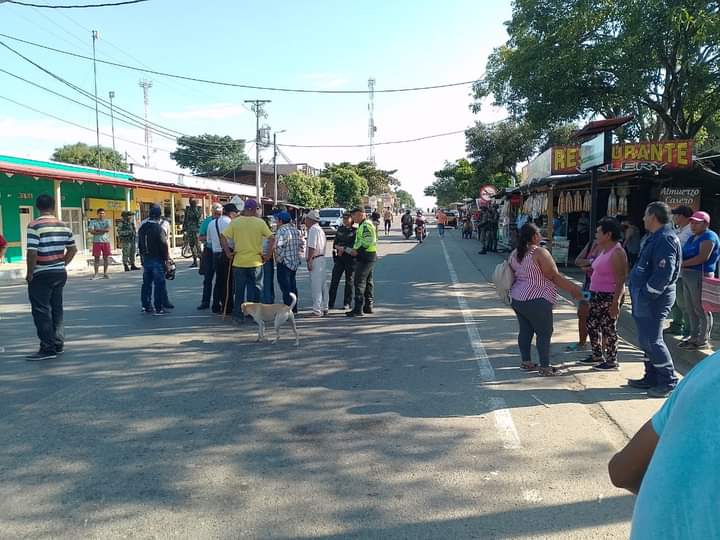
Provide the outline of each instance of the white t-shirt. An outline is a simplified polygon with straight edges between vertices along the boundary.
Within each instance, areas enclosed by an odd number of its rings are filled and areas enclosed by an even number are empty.
[[[216,224],[216,220],[214,219],[208,224],[207,237],[212,247],[213,253],[220,253],[223,251],[219,236],[218,235],[218,228],[221,234],[231,223],[231,218],[227,216],[222,216],[217,219],[217,227]],[[232,247],[233,242],[226,238],[228,244]]]
[[[313,248],[315,251],[315,256],[320,255],[324,255],[326,246],[326,236],[319,224],[315,223],[308,231],[307,248]]]
[[[684,246],[685,244],[693,235],[689,222],[687,225],[681,228],[675,230],[675,232],[679,240],[680,240],[681,246]]]

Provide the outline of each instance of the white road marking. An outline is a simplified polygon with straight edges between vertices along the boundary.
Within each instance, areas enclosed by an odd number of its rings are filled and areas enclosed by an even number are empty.
[[[480,384],[495,381],[495,373],[483,344],[469,305],[459,289],[459,281],[458,277],[443,240],[441,238],[441,245],[452,283],[451,288],[458,302],[477,364]],[[504,399],[500,397],[492,397],[487,401],[493,411],[496,427],[503,443],[503,447],[507,449],[521,449],[522,445],[510,411]]]

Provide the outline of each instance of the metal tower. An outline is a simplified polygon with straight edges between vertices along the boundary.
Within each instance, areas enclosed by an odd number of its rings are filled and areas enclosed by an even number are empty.
[[[374,78],[369,78],[368,82],[369,100],[368,108],[369,114],[368,136],[369,138],[369,148],[368,161],[375,164],[374,145],[374,139],[377,129],[374,120],[374,104],[375,84],[376,82]]]
[[[145,132],[144,139],[146,150],[144,158],[145,158],[144,163],[145,167],[150,167],[150,154],[151,134],[150,127],[148,123],[149,107],[149,90],[152,86],[152,82],[145,79],[141,79],[138,84],[143,89],[144,103]]]

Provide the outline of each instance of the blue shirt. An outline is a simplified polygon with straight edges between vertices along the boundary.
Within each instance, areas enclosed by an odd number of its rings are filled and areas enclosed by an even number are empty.
[[[199,229],[198,236],[206,236],[205,244],[208,249],[212,249],[211,241],[207,237],[207,231],[209,224],[214,218],[213,216],[209,216],[204,219],[201,223]]]
[[[720,491],[720,475],[717,468],[720,463],[720,393],[720,351],[707,358],[691,370],[652,419],[652,427],[660,438],[641,485],[634,509],[631,540],[656,540],[661,539],[688,540],[720,538],[720,505],[716,496]]]
[[[710,256],[704,264],[699,264],[687,267],[686,268],[710,273],[714,273],[720,256],[720,237],[713,231],[709,229],[700,235],[692,235],[683,246],[683,261],[699,255],[702,242],[707,241],[711,241],[713,245]]]

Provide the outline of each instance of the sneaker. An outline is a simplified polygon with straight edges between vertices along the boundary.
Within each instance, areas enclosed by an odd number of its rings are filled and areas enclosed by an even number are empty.
[[[604,360],[600,359],[600,360],[596,359],[593,355],[589,355],[589,356],[576,362],[577,365],[588,365],[593,366],[599,364],[604,363]]]
[[[639,379],[627,379],[627,385],[634,388],[643,389],[651,389],[654,385],[649,382],[644,376],[643,378]]]
[[[612,363],[605,361],[601,363],[592,367],[591,369],[597,371],[619,371],[619,363]]]
[[[40,361],[57,358],[56,352],[52,351],[46,351],[40,350],[36,352],[25,357],[27,361]]]
[[[362,317],[363,315],[363,313],[362,312],[358,312],[353,310],[353,311],[346,312],[345,316],[346,315],[348,317]]]
[[[678,344],[678,348],[687,349],[694,349],[698,348],[698,346],[692,339],[688,339],[688,340],[682,342]]]
[[[56,355],[62,355],[64,352],[64,347],[56,347],[55,351]]]
[[[670,385],[659,385],[651,387],[647,391],[647,396],[654,398],[666,398],[671,394],[675,387]]]
[[[160,316],[168,314],[168,312],[161,308],[162,309],[156,310],[153,313],[153,315],[158,316]]]
[[[351,305],[347,304],[343,306],[343,310],[346,311],[350,311],[352,309]]]
[[[373,314],[374,312],[372,305],[371,307],[364,307],[363,309],[363,313],[366,314]]]
[[[154,312],[154,308],[150,307],[142,307],[141,310],[142,313],[148,313],[150,314]]]

